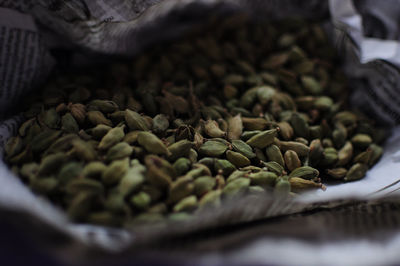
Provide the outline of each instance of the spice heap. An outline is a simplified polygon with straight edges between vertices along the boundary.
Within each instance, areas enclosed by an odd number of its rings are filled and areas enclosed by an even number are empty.
[[[363,178],[369,167],[376,163],[382,154],[382,148],[377,145],[382,139],[382,131],[374,128],[368,118],[346,107],[348,89],[344,76],[338,69],[337,59],[320,25],[297,20],[254,24],[241,16],[213,22],[203,31],[194,33],[179,42],[164,43],[145,52],[131,62],[114,64],[106,68],[56,75],[37,96],[31,97],[29,107],[24,113],[26,120],[19,129],[17,136],[10,138],[5,147],[7,161],[14,171],[36,192],[47,196],[51,201],[64,208],[75,221],[116,226],[125,226],[138,222],[160,221],[165,219],[180,220],[205,207],[218,208],[223,200],[267,193],[282,197],[309,189],[325,189],[320,180],[332,179],[350,181]]]

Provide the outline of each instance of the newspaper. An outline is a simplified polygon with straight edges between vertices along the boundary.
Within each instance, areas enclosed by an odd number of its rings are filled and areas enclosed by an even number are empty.
[[[328,185],[327,190],[305,194],[290,202],[277,202],[271,199],[251,204],[244,202],[229,206],[218,212],[209,213],[186,225],[169,228],[147,228],[132,232],[95,226],[73,224],[69,222],[64,213],[39,196],[35,195],[0,161],[0,213],[14,213],[6,219],[16,219],[22,214],[45,226],[36,226],[38,230],[55,232],[73,240],[76,245],[88,248],[99,248],[111,252],[122,251],[138,243],[150,242],[163,235],[183,234],[206,228],[288,214],[319,208],[331,208],[356,201],[373,200],[384,202],[390,197],[400,196],[400,127],[395,127],[400,121],[400,56],[398,15],[400,10],[399,1],[389,0],[381,2],[369,0],[359,1],[344,0],[314,1],[275,0],[267,1],[221,0],[143,0],[139,1],[117,0],[22,1],[0,0],[0,120],[0,155],[7,137],[14,135],[22,118],[18,113],[18,100],[44,82],[56,61],[50,54],[50,49],[59,48],[71,51],[69,65],[78,67],[98,57],[117,56],[132,57],[148,46],[161,40],[175,38],[191,27],[204,21],[210,13],[220,15],[238,12],[246,12],[255,17],[260,16],[275,19],[293,15],[324,20],[332,42],[344,59],[344,70],[352,80],[354,88],[352,99],[353,104],[383,123],[392,126],[392,134],[385,144],[385,152],[380,162],[369,171],[363,180],[350,183]]]

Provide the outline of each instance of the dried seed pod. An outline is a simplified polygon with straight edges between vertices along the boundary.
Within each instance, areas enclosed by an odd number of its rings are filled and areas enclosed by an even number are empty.
[[[122,159],[131,155],[133,151],[133,149],[128,143],[124,142],[120,142],[112,147],[107,151],[106,157],[106,161],[112,161]]]
[[[261,161],[265,161],[263,162],[267,161],[267,159],[262,149],[256,148],[254,150],[255,155],[256,153],[256,158]]]
[[[102,174],[101,179],[102,177],[102,182],[106,185],[114,185],[118,183],[120,181],[127,171],[129,167],[129,160],[127,158],[120,160],[116,160],[111,163]]]
[[[225,152],[228,148],[229,147],[225,144],[221,142],[213,140],[210,140],[206,142],[199,148],[199,151],[202,155],[207,156],[214,157],[218,157],[225,153]]]
[[[112,127],[102,124],[100,124],[91,129],[87,131],[93,138],[97,140],[101,140],[112,128]]]
[[[279,178],[278,178],[275,185],[274,190],[274,195],[278,197],[286,197],[289,195],[291,188],[291,184],[290,184],[288,176],[283,176]]]
[[[60,115],[56,112],[55,108],[51,108],[46,111],[42,113],[39,117],[39,121],[40,121],[45,124],[48,128],[54,129],[58,129],[59,127],[60,119]]]
[[[329,176],[335,179],[342,179],[346,176],[347,172],[347,169],[345,168],[335,168],[331,169],[327,169],[326,172]]]
[[[313,96],[300,96],[295,98],[295,102],[297,106],[300,110],[309,110],[313,107],[316,100],[317,99]]]
[[[86,164],[82,171],[82,176],[90,178],[94,178],[102,175],[102,173],[106,170],[107,166],[103,163],[99,161],[95,161],[91,162],[88,162],[90,163]]]
[[[38,171],[38,175],[43,176],[56,173],[60,168],[63,163],[67,161],[68,157],[65,153],[58,153],[54,154],[48,155],[41,160]]]
[[[332,139],[335,147],[339,149],[344,145],[347,139],[347,129],[342,124],[338,123],[337,123],[332,133]]]
[[[163,214],[167,213],[167,207],[165,203],[158,203],[150,207],[147,211],[149,213],[154,213]]]
[[[247,177],[250,172],[251,171],[245,170],[236,170],[232,172],[228,177],[226,181],[228,183],[240,177]]]
[[[110,113],[107,115],[111,120],[114,124],[118,124],[122,122],[124,122],[125,118],[125,111],[116,111],[112,113]]]
[[[281,151],[278,146],[272,144],[266,148],[266,155],[269,161],[274,161],[278,163],[283,166],[285,165],[283,157]]]
[[[303,87],[309,94],[316,95],[320,95],[322,92],[322,88],[317,80],[311,76],[302,75],[301,80]]]
[[[226,136],[226,132],[220,129],[218,124],[216,121],[212,120],[209,119],[203,123],[204,131],[206,134],[212,138],[217,138],[224,137]]]
[[[349,111],[343,111],[338,113],[333,117],[333,121],[336,123],[338,122],[342,124],[347,127],[353,125],[357,122],[357,116],[353,113]]]
[[[158,134],[162,134],[167,130],[169,126],[169,122],[166,116],[162,114],[157,114],[153,119],[153,125],[152,129],[154,133]]]
[[[330,147],[324,149],[324,154],[323,158],[321,162],[321,166],[322,165],[326,167],[331,167],[335,165],[337,163],[338,159],[338,153],[336,149],[332,147]]]
[[[297,168],[301,167],[301,162],[296,152],[291,150],[287,150],[284,155],[285,164],[289,171],[292,171]]]
[[[125,126],[121,126],[123,127],[117,127],[110,129],[107,133],[101,140],[98,146],[99,149],[102,150],[106,150],[108,149],[119,142],[123,139],[125,135],[124,130]]]
[[[18,128],[18,132],[21,137],[25,137],[27,134],[29,129],[35,124],[36,124],[36,118],[31,118],[22,123],[19,129]]]
[[[228,131],[227,133],[228,139],[233,140],[238,140],[242,134],[243,130],[243,125],[242,121],[241,116],[239,113],[238,115],[228,118]]]
[[[79,139],[79,137],[75,134],[67,134],[61,137],[60,137],[51,144],[49,148],[48,147],[44,154],[45,155],[60,152],[65,152],[74,146],[72,144],[74,140]]]
[[[33,138],[32,141],[31,147],[33,152],[41,152],[48,148],[62,133],[62,131],[50,130],[44,130]]]
[[[60,185],[64,185],[80,175],[83,169],[82,163],[81,163],[73,161],[71,162],[65,163],[61,168],[57,176],[58,182],[59,180]]]
[[[197,196],[201,196],[207,193],[212,190],[215,186],[216,184],[216,180],[214,177],[208,176],[202,176],[197,178],[194,181],[194,191]]]
[[[368,135],[364,134],[357,134],[351,138],[351,141],[354,146],[360,149],[364,149],[368,147],[372,142],[372,138]]]
[[[259,101],[262,105],[264,105],[268,104],[268,102],[272,100],[272,99],[276,94],[277,93],[275,89],[273,87],[267,86],[261,86],[257,88],[256,94]]]
[[[123,177],[122,178],[119,184],[118,189],[123,196],[127,195],[140,189],[145,180],[145,176],[144,175],[146,168],[137,160],[133,160],[131,163],[132,165],[127,171]]]
[[[277,129],[273,129],[269,130],[263,131],[250,138],[250,139],[246,141],[247,144],[253,147],[262,149],[273,143],[275,138],[277,134]]]
[[[132,111],[128,109],[126,109],[125,112],[125,119],[126,123],[130,130],[137,130],[148,131],[149,129],[145,120],[141,115],[134,111]]]
[[[280,122],[277,124],[279,128],[279,134],[283,139],[287,141],[293,138],[294,134],[294,131],[291,125],[287,122],[283,121],[284,122]]]
[[[79,127],[76,121],[70,113],[66,113],[63,117],[62,115],[61,122],[62,126],[61,127],[62,130],[68,133],[76,133],[79,131]]]
[[[174,168],[177,175],[182,175],[186,173],[190,169],[192,162],[187,158],[186,158],[183,157],[178,159],[174,162],[173,167]]]
[[[118,106],[115,102],[108,100],[92,100],[92,101],[88,103],[87,108],[89,110],[97,110],[105,114],[114,112],[118,110]]]
[[[243,117],[242,119],[243,125],[246,130],[262,130],[266,129],[270,122],[263,118],[255,118]]]
[[[371,148],[372,154],[370,160],[368,164],[371,166],[377,163],[378,161],[381,157],[383,153],[383,148],[375,144],[371,144],[369,147],[370,150]]]
[[[22,176],[29,180],[30,179],[34,179],[37,174],[39,167],[40,166],[36,163],[25,163],[27,164],[23,164],[20,170],[20,172],[21,176]]]
[[[322,141],[322,144],[324,148],[333,147],[334,147],[333,141],[332,140],[328,138],[324,138]]]
[[[250,145],[241,140],[233,140],[232,142],[232,146],[234,150],[242,154],[248,158],[251,159],[256,157],[256,155],[253,151],[253,150]]]
[[[4,148],[5,150],[5,152],[8,158],[10,158],[18,154],[22,151],[24,145],[22,140],[20,137],[16,136],[17,137],[12,137],[8,139],[6,143]]]
[[[185,175],[187,176],[180,177],[173,182],[171,184],[169,190],[169,194],[167,202],[171,204],[175,203],[188,196],[191,195],[194,190],[195,186],[193,182],[193,178],[191,176]]]
[[[72,219],[77,220],[82,219],[89,211],[91,207],[95,196],[94,194],[82,192],[75,196],[72,201],[69,205],[67,211],[68,214]]]
[[[148,209],[151,203],[151,197],[145,192],[142,191],[132,196],[130,199],[131,204],[136,208],[141,210],[145,210]]]
[[[179,158],[182,157],[187,157],[189,154],[190,150],[192,146],[192,142],[191,142],[187,140],[181,140],[167,147],[170,154],[169,159],[169,160],[174,161]]]
[[[70,154],[84,161],[92,161],[96,159],[97,157],[97,153],[93,147],[94,146],[91,146],[89,142],[86,142],[80,139],[76,139],[72,140],[72,148],[69,153]]]
[[[232,163],[227,160],[221,159],[217,159],[214,164],[214,168],[216,172],[220,172],[222,175],[227,176],[231,174],[236,168]]]
[[[290,120],[290,123],[293,128],[295,135],[298,136],[306,138],[310,137],[309,136],[309,126],[307,120],[305,120],[303,116],[302,116],[297,113],[293,113]]]
[[[112,127],[113,125],[111,121],[112,120],[107,119],[104,115],[104,114],[99,111],[89,111],[88,113],[87,111],[86,117],[91,124],[95,125],[102,124]]]
[[[171,155],[171,153],[167,148],[163,142],[155,135],[149,132],[143,132],[145,131],[138,133],[138,143],[142,146],[149,152],[156,154],[163,154],[169,156]]]
[[[47,195],[50,195],[55,193],[58,186],[58,180],[53,177],[47,177],[43,178],[35,178],[30,180],[30,187],[31,187],[33,191]]]
[[[263,163],[266,168],[270,171],[280,176],[285,173],[283,166],[276,162],[273,161],[269,162]]]
[[[194,196],[193,195],[185,198],[180,201],[173,207],[173,211],[175,212],[188,211],[192,211],[192,210],[197,208],[198,204],[196,196]]]
[[[251,179],[247,178],[240,177],[227,184],[223,189],[222,192],[222,196],[226,197],[227,198],[231,198],[237,196],[239,196],[246,192],[250,184],[250,180]]]
[[[234,165],[237,167],[243,167],[251,164],[250,160],[247,157],[242,154],[241,153],[228,150],[226,153],[226,156],[229,161]]]
[[[291,191],[296,192],[301,192],[312,189],[321,188],[322,190],[326,190],[326,187],[320,183],[316,183],[316,182],[298,177],[290,177],[289,180]]]
[[[290,178],[295,177],[299,177],[304,179],[308,179],[308,180],[317,178],[319,176],[319,172],[317,169],[307,166],[304,166],[297,168],[292,171],[291,172],[289,175]]]
[[[220,207],[221,203],[221,197],[222,191],[220,190],[214,190],[207,193],[202,197],[201,198],[199,202],[199,207],[203,208],[206,207],[211,207],[213,208]]]
[[[292,150],[296,152],[300,157],[304,156],[308,156],[309,152],[310,152],[310,148],[306,145],[302,143],[293,141],[281,141],[280,143],[280,147],[283,152],[285,152],[288,150]]]
[[[251,185],[255,185],[263,187],[273,187],[275,184],[278,178],[278,177],[275,173],[266,171],[259,171],[261,172],[252,173],[248,175],[249,179],[250,179]]]
[[[344,179],[344,181],[353,181],[358,180],[364,177],[368,169],[368,166],[364,164],[358,163],[356,163],[349,169]]]
[[[324,150],[320,140],[319,139],[315,139],[310,143],[309,162],[310,164],[314,166],[318,165],[324,155]]]
[[[368,164],[372,156],[372,150],[368,148],[366,151],[360,153],[356,156],[354,157],[353,162],[353,163],[357,163]]]
[[[104,191],[104,187],[101,182],[92,179],[88,179],[81,178],[73,180],[66,185],[66,192],[69,194],[75,195],[79,194],[83,192],[85,193],[89,193],[98,195],[103,193]]]
[[[319,96],[314,103],[314,108],[318,109],[319,110],[325,111],[329,110],[332,106],[334,102],[333,101],[330,97],[326,96]]]
[[[197,161],[198,155],[196,151],[197,150],[191,149],[190,149],[188,157],[189,159],[192,163],[196,163]]]
[[[175,171],[171,164],[167,161],[157,156],[153,155],[147,155],[144,160],[147,168],[146,176],[149,182],[158,187],[165,188],[163,187],[168,187],[172,181],[175,175]]]
[[[319,125],[314,125],[316,126],[311,126],[309,127],[310,131],[310,139],[319,139],[323,137],[322,127]]]

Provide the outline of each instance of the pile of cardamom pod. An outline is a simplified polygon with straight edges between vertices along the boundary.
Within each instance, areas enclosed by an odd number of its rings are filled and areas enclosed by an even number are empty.
[[[345,77],[338,69],[339,61],[319,24],[292,19],[277,22],[253,23],[242,16],[210,21],[207,26],[195,30],[179,41],[162,43],[145,51],[132,61],[117,63],[104,67],[55,74],[40,92],[30,96],[24,115],[26,119],[19,128],[18,135],[9,139],[5,147],[5,159],[13,171],[36,192],[45,196],[57,205],[65,209],[73,221],[115,226],[127,226],[135,223],[185,219],[203,208],[218,208],[223,200],[268,193],[281,197],[290,197],[307,189],[325,189],[321,182],[331,179],[349,181],[361,179],[382,154],[382,149],[378,144],[386,137],[383,130],[375,128],[369,118],[347,107],[348,89]]]

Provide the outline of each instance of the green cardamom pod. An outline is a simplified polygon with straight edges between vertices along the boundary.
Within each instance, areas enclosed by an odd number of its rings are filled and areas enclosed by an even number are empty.
[[[242,134],[243,130],[243,125],[242,121],[241,116],[239,113],[238,115],[228,118],[228,131],[227,133],[228,139],[233,140],[238,140]]]
[[[234,165],[237,167],[243,167],[251,164],[250,160],[247,157],[242,154],[241,153],[228,150],[226,153],[226,156],[228,160],[229,161]]]
[[[173,210],[175,212],[188,211],[192,211],[192,210],[197,208],[198,204],[196,196],[192,196],[189,196],[183,199],[176,204],[174,205]]]
[[[358,163],[356,163],[348,170],[346,175],[344,179],[344,181],[353,181],[358,180],[364,177],[368,169],[368,166],[364,164]]]
[[[205,156],[216,157],[218,157],[225,153],[225,152],[228,148],[229,147],[225,144],[221,142],[213,140],[210,140],[206,142],[199,148],[199,153]]]
[[[107,119],[104,115],[104,114],[99,111],[91,111],[87,112],[86,116],[89,122],[94,125],[103,124],[112,127],[113,125],[111,121],[112,120]]]
[[[112,161],[122,159],[131,155],[133,151],[133,149],[128,143],[124,142],[120,142],[112,147],[107,151],[106,157],[106,161]]]
[[[266,147],[274,142],[274,138],[276,137],[277,131],[276,129],[273,129],[269,130],[263,131],[252,137],[248,140],[245,142],[249,145],[253,147],[262,149]]]
[[[156,154],[161,154],[169,156],[171,156],[171,152],[170,152],[162,141],[155,135],[149,132],[143,132],[145,131],[138,133],[138,143],[143,147],[149,152]]]
[[[78,133],[79,129],[79,128],[78,124],[74,118],[70,113],[66,113],[63,117],[62,115],[61,122],[62,126],[61,129],[66,132],[69,133]]]
[[[284,155],[285,164],[289,171],[292,171],[296,169],[297,168],[301,167],[301,162],[296,152],[291,150],[287,150]]]
[[[220,172],[222,175],[227,176],[231,174],[236,168],[232,163],[227,160],[223,159],[217,159],[214,164],[214,167],[215,171]]]
[[[170,154],[169,158],[172,162],[181,157],[187,157],[189,154],[190,150],[192,146],[192,142],[187,140],[181,140],[168,146],[168,150],[171,155]]]
[[[125,119],[126,123],[130,130],[137,130],[148,131],[149,129],[145,120],[141,115],[134,111],[127,109],[125,111]]]
[[[129,159],[125,158],[126,159],[113,161],[106,169],[102,174],[102,180],[105,185],[112,185],[116,184],[120,181],[127,171],[129,167]]]
[[[249,178],[251,182],[251,185],[255,185],[263,187],[273,187],[275,184],[278,178],[278,177],[275,173],[267,171],[262,171],[258,172],[249,174]]]
[[[282,155],[281,151],[278,146],[277,146],[273,144],[266,148],[266,155],[269,161],[274,161],[278,163],[283,166],[285,165],[284,159]]]
[[[342,179],[346,176],[347,172],[347,169],[345,168],[335,168],[331,169],[327,169],[326,172],[329,176],[335,179]]]
[[[114,145],[118,143],[123,139],[125,135],[124,130],[125,126],[120,126],[122,127],[117,127],[110,129],[106,135],[102,138],[98,146],[99,149],[102,150],[107,150]]]
[[[227,184],[226,185],[223,189],[222,192],[222,196],[227,197],[225,198],[230,198],[242,195],[245,193],[250,185],[250,179],[248,178],[240,177]]]
[[[295,177],[299,177],[305,179],[314,179],[318,177],[319,175],[319,171],[316,169],[309,166],[303,166],[298,168],[297,168],[292,171],[291,172],[289,175],[290,178]]]

